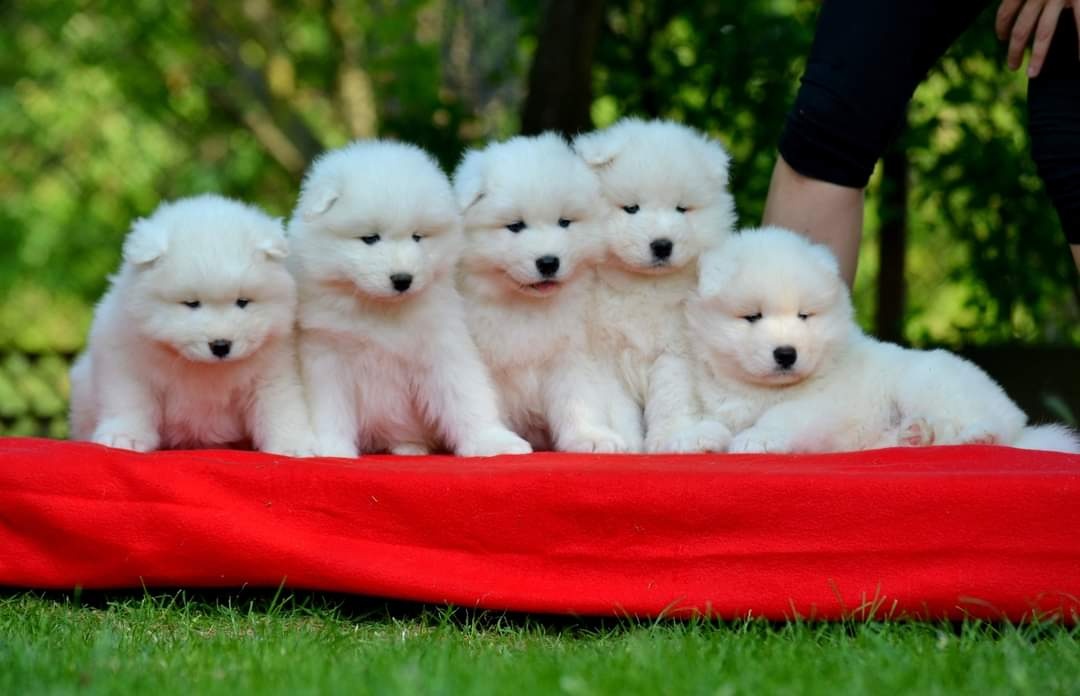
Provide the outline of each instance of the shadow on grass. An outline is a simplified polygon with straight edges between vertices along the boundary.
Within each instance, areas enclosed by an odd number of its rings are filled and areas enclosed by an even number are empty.
[[[1008,637],[1034,642],[1066,635],[1080,642],[1080,618],[1065,621],[1060,614],[1038,617],[1018,623],[972,619],[956,621],[936,620],[882,620],[851,616],[839,621],[818,621],[799,618],[786,621],[771,621],[760,618],[720,619],[703,617],[675,618],[600,617],[510,612],[393,600],[339,593],[285,589],[249,588],[238,590],[191,589],[35,591],[0,588],[0,603],[29,597],[64,608],[106,611],[129,608],[204,615],[239,614],[267,619],[286,618],[296,620],[308,618],[360,625],[406,624],[425,630],[443,629],[469,634],[525,633],[573,638],[611,637],[645,628],[680,631],[719,631],[747,635],[810,634],[822,637],[862,636],[890,632],[931,632],[955,637],[993,640]]]

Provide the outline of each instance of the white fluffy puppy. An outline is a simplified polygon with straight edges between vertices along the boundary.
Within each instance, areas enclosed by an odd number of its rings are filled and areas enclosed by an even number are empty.
[[[700,360],[703,393],[708,411],[726,425],[734,435],[731,452],[827,452],[904,445],[983,443],[1080,452],[1080,441],[1063,426],[1025,427],[1026,416],[988,375],[972,363],[944,350],[920,351],[878,341],[863,334],[855,324],[850,297],[831,251],[779,227],[742,232],[703,258],[698,298],[691,302],[688,314]]]
[[[135,222],[123,245],[123,264],[96,310],[86,351],[71,369],[71,436],[111,446],[142,451],[164,448],[211,447],[249,443],[262,450],[293,455],[311,454],[313,443],[295,361],[293,328],[296,303],[295,285],[283,262],[288,250],[280,222],[252,207],[215,195],[206,195],[162,204],[150,217]]]
[[[459,284],[468,301],[468,320],[484,359],[493,373],[505,412],[515,430],[525,435],[537,448],[587,452],[622,452],[632,446],[611,429],[607,410],[620,394],[613,374],[589,356],[586,341],[585,310],[594,282],[593,266],[600,251],[600,220],[605,211],[596,177],[559,136],[550,133],[534,137],[519,137],[468,152],[454,175],[454,188],[465,215],[467,246],[462,261]]]
[[[627,118],[604,130],[579,136],[572,146],[599,175],[605,197],[614,210],[605,229],[606,261],[598,270],[599,279],[589,323],[595,353],[615,362],[624,389],[637,404],[633,411],[625,411],[617,429],[625,438],[639,440],[644,426],[646,449],[651,452],[689,452],[715,449],[724,442],[723,428],[703,420],[692,380],[691,362],[686,343],[685,304],[697,283],[698,257],[732,232],[735,225],[734,201],[728,190],[729,156],[719,143],[688,127],[675,123]]]
[[[462,457],[530,452],[530,446],[501,423],[494,389],[467,330],[462,302],[454,286],[452,272],[462,246],[461,217],[447,177],[429,155],[413,145],[383,141],[357,142],[320,157],[310,169],[288,230],[295,252],[289,263],[298,280],[301,366],[321,455],[352,457],[362,451],[417,455],[446,447]]]

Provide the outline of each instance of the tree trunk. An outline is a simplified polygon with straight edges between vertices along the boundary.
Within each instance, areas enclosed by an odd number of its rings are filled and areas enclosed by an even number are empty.
[[[903,342],[902,328],[906,289],[905,278],[905,262],[907,227],[908,172],[909,166],[907,154],[902,144],[896,141],[884,154],[880,206],[881,216],[876,323],[876,335],[883,340],[894,342]]]
[[[228,25],[213,4],[207,0],[199,0],[193,3],[194,17],[209,47],[219,53],[225,63],[232,69],[235,80],[233,84],[211,89],[211,94],[217,104],[231,113],[247,126],[267,151],[287,171],[293,174],[302,173],[312,159],[324,149],[318,137],[289,101],[274,96],[264,71],[248,65],[242,58],[242,37],[252,32],[238,32]]]
[[[525,134],[534,134],[547,130],[559,131],[568,137],[588,129],[591,125],[592,81],[593,57],[603,18],[603,0],[548,0],[545,4],[537,45],[528,80],[528,91],[523,110],[521,131]]]

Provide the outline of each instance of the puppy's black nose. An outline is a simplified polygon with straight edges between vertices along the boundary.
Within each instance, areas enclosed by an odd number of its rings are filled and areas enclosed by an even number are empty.
[[[390,279],[395,290],[402,293],[406,291],[410,288],[413,278],[412,274],[400,273],[390,275]]]
[[[537,258],[535,263],[538,270],[543,277],[549,277],[553,276],[557,273],[560,266],[560,260],[558,257],[549,255]]]
[[[792,346],[781,346],[774,349],[773,354],[776,362],[782,369],[787,369],[794,365],[797,360],[797,350]]]
[[[650,244],[650,247],[654,256],[660,260],[664,260],[670,257],[672,253],[674,244],[671,240],[664,238],[654,239]]]
[[[209,342],[208,344],[212,354],[219,358],[225,358],[230,353],[231,347],[231,341],[220,339]]]

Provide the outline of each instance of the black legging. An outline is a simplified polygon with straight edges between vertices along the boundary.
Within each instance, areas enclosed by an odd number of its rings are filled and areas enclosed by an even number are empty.
[[[863,0],[824,0],[813,46],[796,101],[789,115],[779,148],[788,165],[804,176],[849,187],[865,187],[875,165],[900,126],[906,106],[919,83],[950,46],[988,4],[986,0],[917,0],[880,3]],[[1069,9],[1063,12],[1040,76],[1029,81],[1028,102],[1032,155],[1070,243],[1080,245],[1080,55],[1075,24]]]

